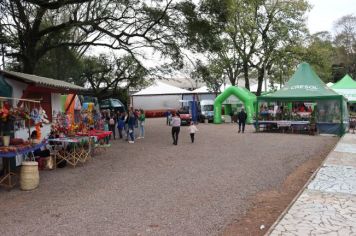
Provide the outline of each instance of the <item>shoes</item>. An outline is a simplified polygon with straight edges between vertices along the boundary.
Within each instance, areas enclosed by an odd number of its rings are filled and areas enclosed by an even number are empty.
[[[133,141],[128,141],[128,143],[133,144],[135,142]]]
[[[240,131],[239,129],[238,133],[242,132]]]
[[[136,139],[141,139],[141,137],[137,137]]]

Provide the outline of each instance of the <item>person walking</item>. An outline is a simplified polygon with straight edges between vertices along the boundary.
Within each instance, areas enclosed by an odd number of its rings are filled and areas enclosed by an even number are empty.
[[[189,125],[189,129],[191,140],[191,142],[194,143],[195,134],[198,130],[194,123],[195,122],[191,122],[190,127]]]
[[[123,113],[119,115],[117,122],[117,126],[119,135],[119,138],[122,139],[123,137],[122,131],[124,130],[125,124],[125,112],[123,112]]]
[[[138,118],[139,122],[140,133],[138,139],[143,138],[144,138],[145,130],[145,114],[143,110],[144,109],[140,109],[140,114]]]
[[[180,130],[181,122],[181,121],[178,111],[172,118],[171,124],[172,128],[172,135],[173,141],[173,145],[177,145],[178,143],[178,138]]]
[[[130,137],[129,143],[134,143],[134,130],[136,122],[136,118],[133,112],[131,111],[129,112],[128,123],[128,133]]]
[[[239,128],[238,133],[240,133],[241,132],[241,128],[242,128],[242,133],[244,133],[245,129],[245,125],[247,117],[247,113],[243,110],[245,109],[243,107],[240,112],[238,114],[238,122]]]
[[[112,133],[114,141],[116,138],[116,134],[115,129],[116,131],[115,123],[116,125],[115,117],[116,116],[112,114],[111,116],[110,114],[109,123],[109,129]],[[111,135],[110,138],[111,140]]]

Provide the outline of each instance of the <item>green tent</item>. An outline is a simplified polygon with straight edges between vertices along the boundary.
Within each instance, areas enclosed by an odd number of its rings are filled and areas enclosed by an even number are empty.
[[[308,63],[305,62],[300,64],[292,77],[283,88],[273,93],[263,96],[257,98],[256,114],[259,114],[259,104],[263,102],[275,102],[280,104],[284,103],[281,106],[287,107],[291,110],[293,102],[310,103],[316,104],[316,113],[315,122],[320,133],[327,133],[338,134],[340,135],[344,133],[348,126],[348,116],[346,100],[343,96],[337,93],[330,88],[321,80]],[[257,124],[259,115],[255,115]]]
[[[310,66],[309,64],[304,62],[299,65],[297,70],[289,81],[285,85],[284,87],[277,91],[273,93],[260,97],[266,100],[274,100],[278,99],[280,100],[297,101],[317,99],[325,99],[336,98],[341,99],[340,95],[328,87],[326,85],[318,76]]]
[[[337,93],[342,95],[348,99],[348,102],[352,103],[356,103],[356,81],[353,80],[349,75],[345,75],[343,78],[332,86],[330,87]]]

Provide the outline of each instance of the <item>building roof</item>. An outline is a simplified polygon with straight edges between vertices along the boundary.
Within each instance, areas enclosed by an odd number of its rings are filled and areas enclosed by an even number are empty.
[[[156,82],[152,85],[138,92],[133,94],[133,96],[152,95],[157,95],[176,94],[184,94],[191,93],[191,91],[190,91],[173,86],[159,81],[154,81]]]
[[[170,85],[183,89],[189,90],[193,90],[198,88],[204,85],[205,83],[192,79],[192,78],[181,77],[179,78],[170,78],[158,79],[159,81],[164,83]]]
[[[63,81],[53,79],[34,75],[22,73],[21,72],[5,71],[0,71],[0,73],[4,75],[5,77],[9,77],[16,80],[22,81],[26,83],[34,84],[38,86],[52,88],[58,89],[73,90],[78,91],[83,90],[87,90],[83,87],[79,86]]]

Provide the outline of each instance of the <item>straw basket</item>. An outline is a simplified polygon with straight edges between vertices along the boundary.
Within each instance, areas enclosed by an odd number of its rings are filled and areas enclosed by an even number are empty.
[[[39,178],[38,163],[33,161],[26,161],[22,163],[20,178],[20,188],[23,190],[32,190],[38,187],[39,183]]]

